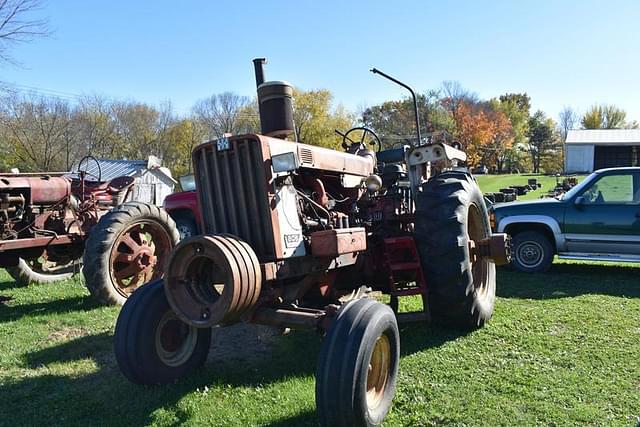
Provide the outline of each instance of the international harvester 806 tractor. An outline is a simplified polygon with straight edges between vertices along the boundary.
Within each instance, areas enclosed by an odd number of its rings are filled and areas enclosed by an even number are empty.
[[[131,382],[143,384],[170,383],[205,362],[211,339],[211,329],[241,322],[316,330],[324,336],[316,373],[316,405],[321,425],[379,425],[389,410],[395,390],[400,350],[397,303],[400,296],[421,295],[425,312],[415,313],[441,325],[469,329],[481,327],[493,314],[496,278],[495,264],[508,262],[508,242],[504,234],[492,234],[485,204],[475,179],[461,167],[467,157],[462,151],[442,143],[423,142],[419,134],[415,144],[383,151],[377,135],[367,128],[352,129],[344,135],[344,152],[288,141],[294,132],[291,85],[278,81],[264,82],[263,59],[256,59],[255,65],[262,134],[239,135],[203,143],[192,152],[198,199],[202,211],[204,234],[183,240],[172,250],[165,278],[139,288],[124,305],[117,322],[114,347],[120,369]],[[371,295],[371,291],[391,295],[391,305],[384,305]],[[408,87],[380,71],[372,70],[402,85]]]

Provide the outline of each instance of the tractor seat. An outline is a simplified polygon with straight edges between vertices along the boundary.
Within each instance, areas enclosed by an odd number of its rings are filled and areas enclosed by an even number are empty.
[[[113,179],[105,183],[108,187],[110,193],[117,193],[131,186],[135,182],[135,178],[128,176],[121,176]]]

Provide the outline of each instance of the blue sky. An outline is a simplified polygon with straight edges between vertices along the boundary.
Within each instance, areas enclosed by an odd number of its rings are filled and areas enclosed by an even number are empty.
[[[304,89],[327,88],[334,93],[335,101],[353,109],[406,95],[403,90],[367,71],[374,66],[422,90],[438,87],[443,80],[456,80],[485,99],[507,92],[528,92],[534,105],[555,118],[565,104],[583,111],[595,102],[614,103],[627,110],[629,119],[640,120],[640,0],[630,1],[393,1],[145,1],[49,0],[42,13],[48,15],[54,35],[14,49],[13,55],[23,66],[0,66],[0,80],[70,94],[100,94],[155,103],[170,99],[178,113],[186,113],[198,98],[228,90],[252,97],[255,90],[251,58],[262,56],[268,57],[267,79],[287,80]]]

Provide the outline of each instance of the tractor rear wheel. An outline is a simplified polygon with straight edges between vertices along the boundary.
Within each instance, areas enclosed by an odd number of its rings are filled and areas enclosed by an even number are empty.
[[[5,268],[18,285],[27,285],[31,283],[41,284],[52,283],[70,278],[81,269],[82,264],[81,259],[71,260],[73,261],[56,262],[41,258],[28,260],[19,257],[17,266]]]
[[[491,235],[489,220],[482,193],[474,179],[468,173],[452,171],[441,173],[422,185],[422,190],[416,197],[415,237],[428,287],[428,308],[431,319],[436,323],[463,329],[473,329],[481,327],[492,316],[495,300],[496,278],[495,264],[486,258],[471,259],[470,242],[484,239]]]
[[[211,328],[195,328],[181,321],[171,309],[165,296],[164,281],[160,279],[146,285],[132,295],[127,301],[120,312],[116,324],[114,339],[114,350],[117,362],[122,372],[129,381],[139,384],[167,384],[187,375],[200,366],[206,361],[211,341]]]
[[[122,305],[131,294],[142,285],[156,279],[163,277],[166,264],[172,249],[179,242],[179,235],[174,222],[164,210],[154,205],[138,202],[127,202],[114,209],[102,217],[92,229],[86,243],[84,255],[84,274],[86,285],[92,295],[103,304],[115,304]]]
[[[318,361],[316,376],[316,403],[320,424],[324,426],[379,426],[390,409],[394,395],[398,371],[400,346],[398,327],[395,315],[388,306],[367,298],[363,298],[348,303],[341,308],[336,319],[329,329],[322,346]]]

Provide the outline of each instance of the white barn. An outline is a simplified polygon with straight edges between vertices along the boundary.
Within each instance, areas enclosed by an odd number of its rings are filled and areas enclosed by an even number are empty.
[[[135,179],[134,184],[131,191],[127,197],[126,201],[139,201],[158,205],[162,207],[165,197],[172,193],[177,182],[173,177],[169,169],[161,166],[161,161],[154,156],[150,156],[148,160],[125,160],[97,159],[100,166],[100,170],[98,170],[98,166],[93,160],[82,164],[83,169],[89,173],[88,179],[94,179],[100,174],[102,183],[121,176],[129,176]],[[74,165],[72,171],[77,171],[78,165]]]
[[[590,172],[599,169],[611,167],[640,166],[640,129],[598,129],[594,130],[570,130],[565,141],[565,173]]]

